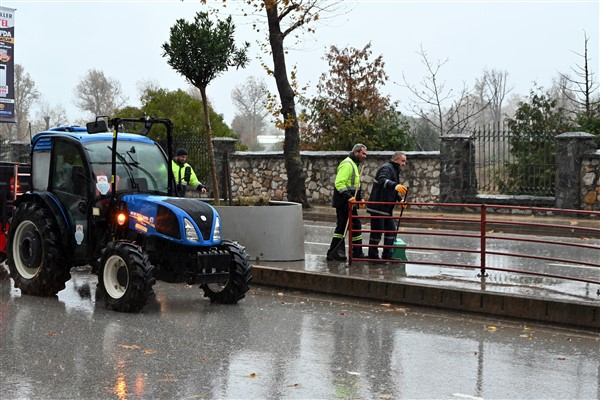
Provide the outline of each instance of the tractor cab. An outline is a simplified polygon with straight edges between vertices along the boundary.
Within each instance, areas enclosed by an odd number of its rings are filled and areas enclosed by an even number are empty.
[[[111,217],[108,211],[112,202],[126,194],[141,193],[167,196],[170,192],[168,159],[161,148],[153,141],[142,135],[119,133],[117,141],[113,141],[114,133],[108,131],[107,124],[99,124],[97,120],[90,129],[79,127],[59,127],[37,134],[32,141],[32,190],[49,193],[60,204],[59,208],[68,222],[68,228],[75,242],[73,248],[73,262],[85,262],[89,256],[91,242],[100,243],[103,239],[97,236],[106,234],[107,226],[103,222]]]

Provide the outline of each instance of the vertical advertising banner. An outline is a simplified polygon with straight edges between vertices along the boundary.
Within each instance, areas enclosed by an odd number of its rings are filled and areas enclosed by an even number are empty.
[[[15,122],[16,118],[15,113],[14,69],[14,15],[15,9],[0,7],[0,122]]]

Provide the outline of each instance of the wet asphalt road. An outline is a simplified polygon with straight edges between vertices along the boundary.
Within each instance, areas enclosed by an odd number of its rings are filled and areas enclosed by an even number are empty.
[[[0,386],[2,399],[182,399],[205,398],[282,399],[372,399],[439,398],[445,399],[542,398],[600,399],[600,333],[582,331],[455,313],[277,290],[254,286],[244,300],[233,306],[210,304],[197,287],[160,282],[155,286],[156,298],[141,314],[125,314],[108,311],[94,303],[96,278],[83,269],[75,273],[57,298],[22,297],[9,280],[0,283]]]

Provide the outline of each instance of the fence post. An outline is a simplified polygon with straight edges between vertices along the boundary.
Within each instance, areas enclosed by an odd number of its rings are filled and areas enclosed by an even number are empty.
[[[219,191],[223,196],[224,200],[231,200],[232,194],[230,191],[230,185],[228,181],[229,177],[227,173],[229,169],[229,159],[228,155],[235,152],[235,145],[238,140],[234,138],[226,137],[216,137],[212,139],[214,152],[217,179],[217,183],[219,186]]]
[[[471,196],[475,196],[477,192],[477,182],[471,178],[475,175],[475,155],[473,143],[470,135],[462,134],[442,135],[440,147],[440,160],[441,164],[440,179],[440,203],[463,203],[465,199]]]
[[[480,273],[480,277],[486,277],[486,212],[487,212],[485,204],[481,204],[481,212],[480,223],[481,227],[480,232]]]
[[[595,136],[584,132],[566,132],[556,137],[557,142],[556,149],[555,208],[566,209],[582,209],[581,188],[581,176],[582,158],[585,153],[592,152],[596,150]]]

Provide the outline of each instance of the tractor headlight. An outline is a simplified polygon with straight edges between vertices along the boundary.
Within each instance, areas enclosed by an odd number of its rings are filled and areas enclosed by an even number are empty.
[[[221,239],[221,235],[220,218],[218,217],[216,217],[213,232],[213,240],[218,241],[222,240]]]
[[[185,238],[190,241],[199,242],[199,238],[196,230],[191,222],[186,218],[183,219],[184,222]]]

